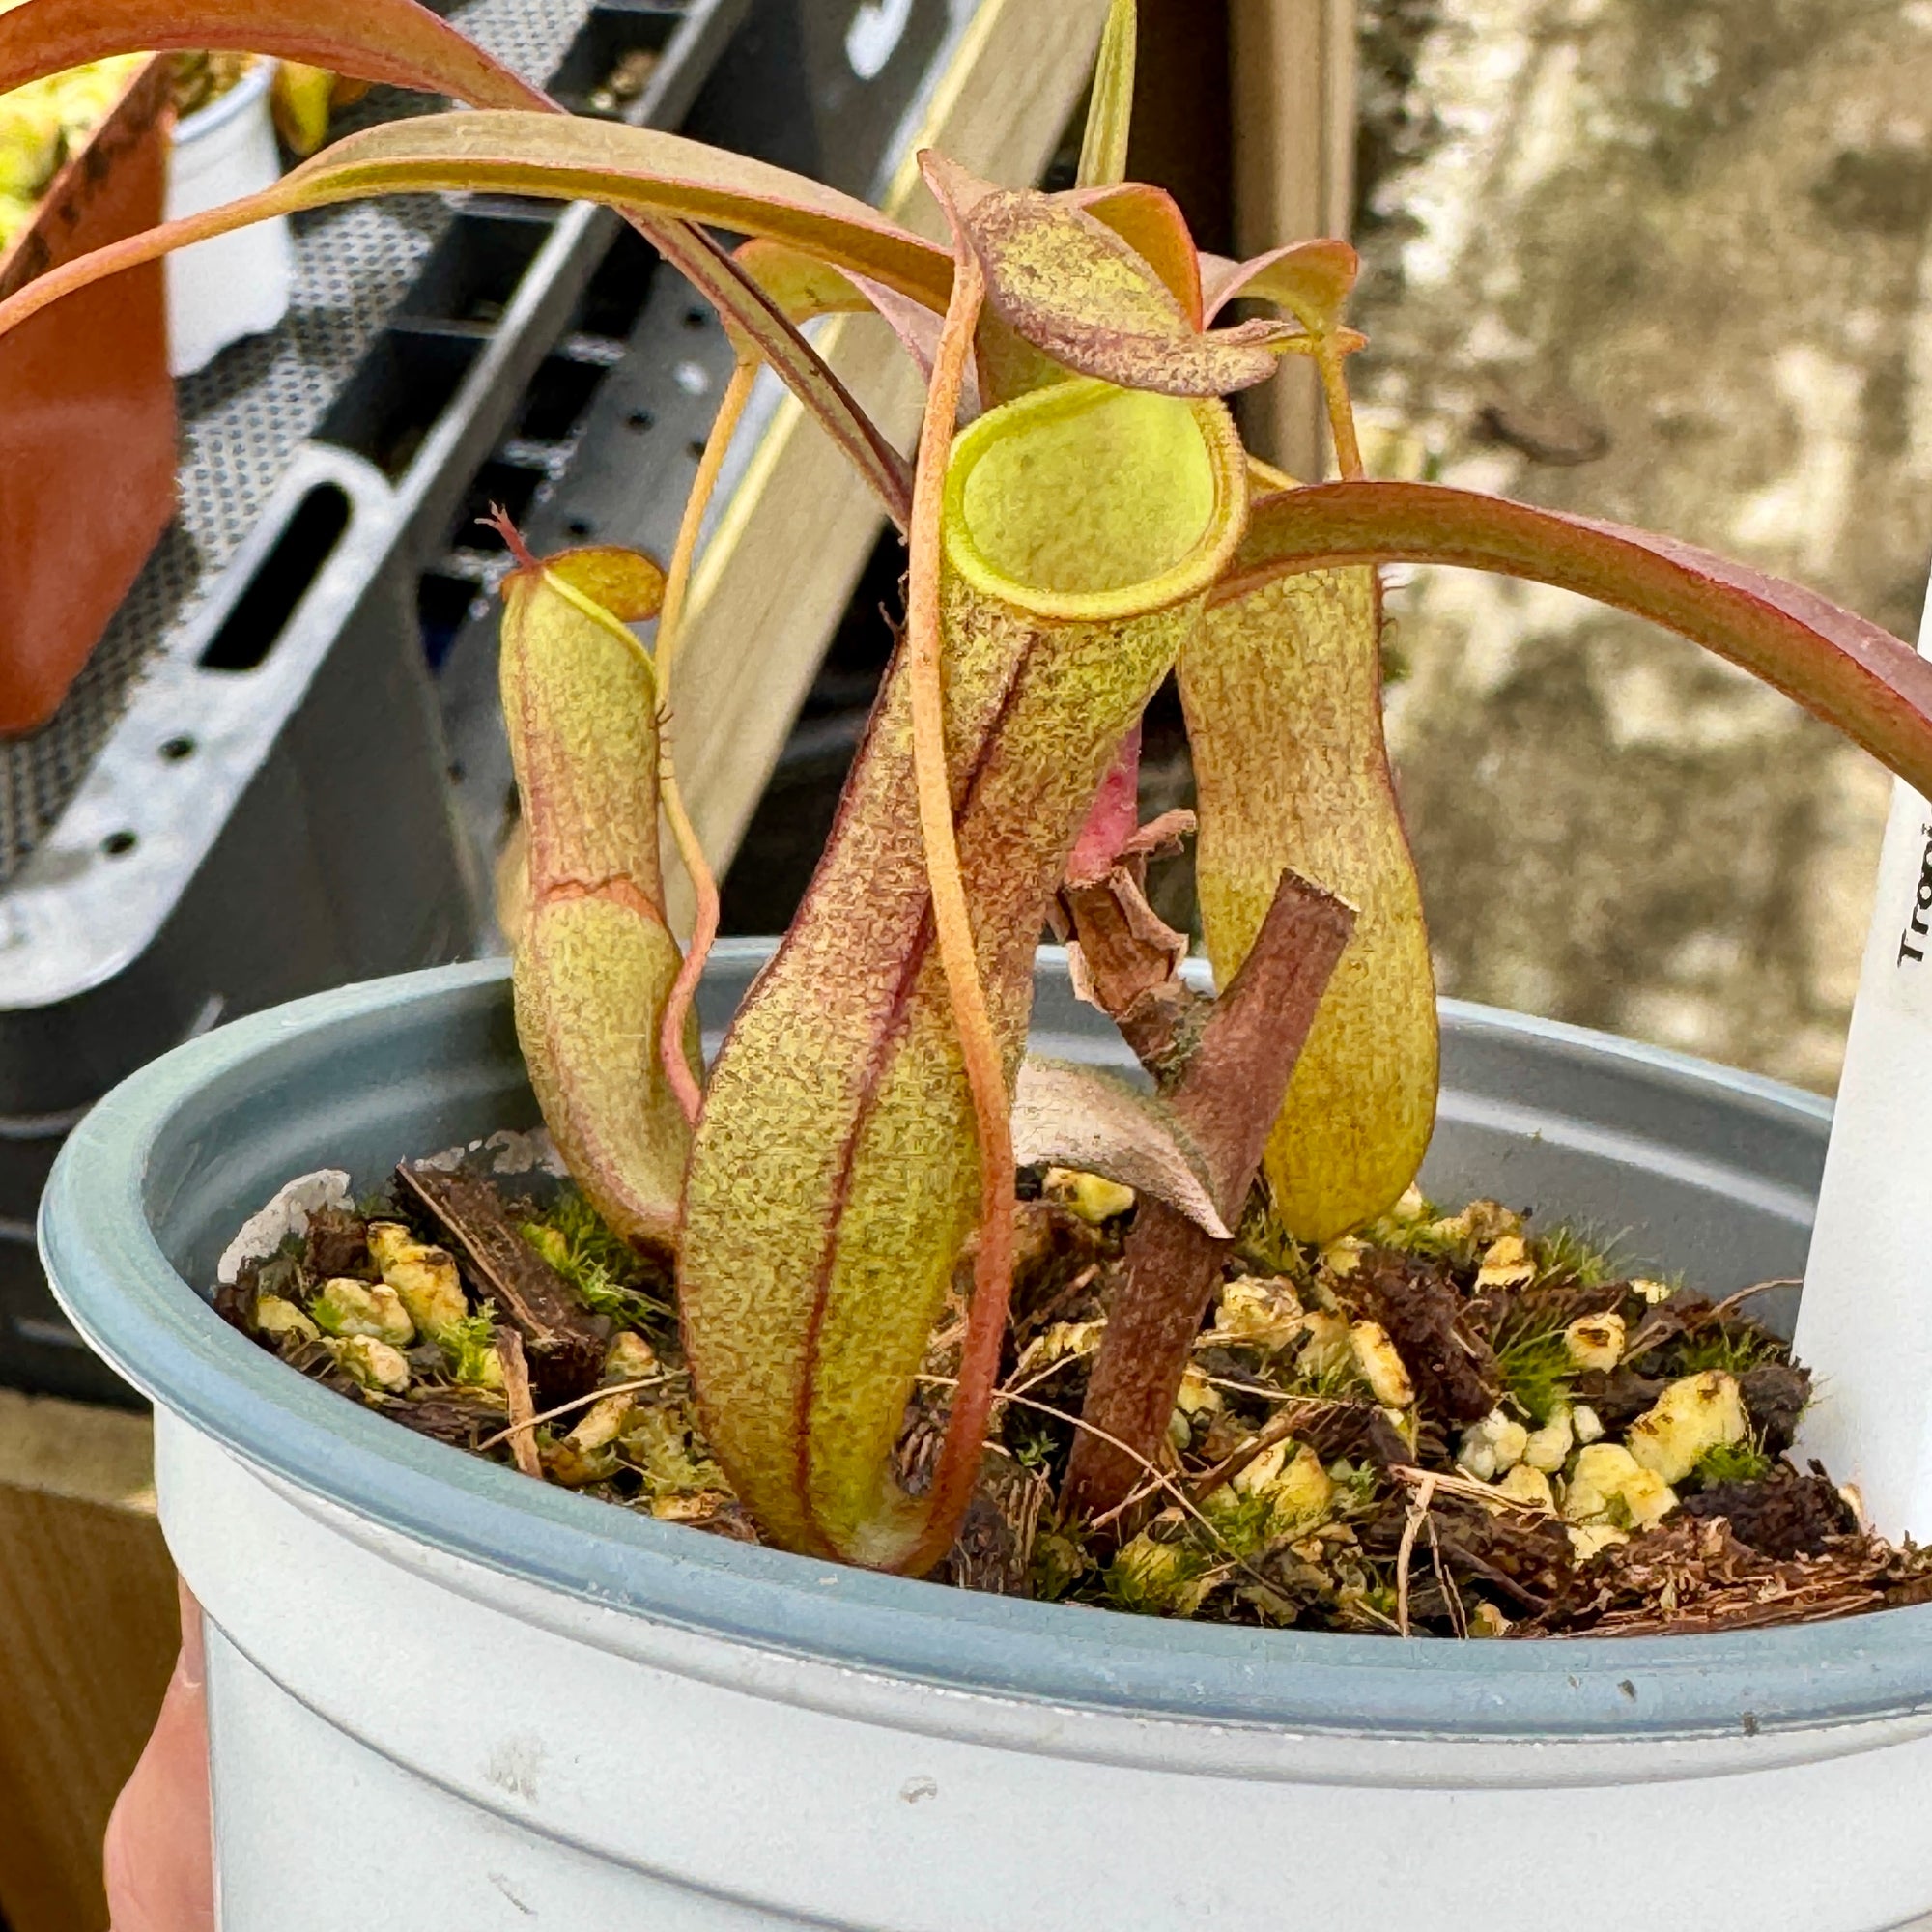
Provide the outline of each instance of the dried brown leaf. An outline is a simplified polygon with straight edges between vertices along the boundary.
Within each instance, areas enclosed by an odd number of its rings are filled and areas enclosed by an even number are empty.
[[[1203,1155],[1190,1135],[1161,1099],[1098,1067],[1029,1057],[1020,1072],[1012,1120],[1016,1161],[1022,1166],[1056,1165],[1097,1175],[1165,1203],[1217,1239],[1233,1238],[1226,1205],[1216,1201]]]

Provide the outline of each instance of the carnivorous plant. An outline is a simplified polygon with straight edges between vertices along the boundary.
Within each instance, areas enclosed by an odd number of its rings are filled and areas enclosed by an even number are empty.
[[[1807,592],[1667,539],[1457,490],[1365,477],[1349,408],[1350,249],[1315,239],[1238,264],[1200,254],[1169,195],[1124,179],[1136,47],[1134,0],[1116,0],[1106,22],[1078,186],[1060,194],[997,188],[929,153],[922,163],[952,238],[938,246],[814,182],[666,133],[570,117],[412,0],[27,0],[0,16],[0,89],[133,48],[243,48],[468,103],[350,134],[250,200],[174,223],[42,276],[0,306],[0,329],[115,270],[263,217],[382,193],[481,190],[603,202],[620,211],[721,310],[740,355],[668,571],[613,550],[519,557],[505,587],[502,690],[530,838],[530,911],[516,957],[517,1014],[536,1094],[578,1183],[627,1238],[674,1258],[687,1348],[714,1452],[769,1540],[793,1549],[918,1574],[944,1556],[977,1482],[1012,1274],[1015,1163],[1051,1158],[1124,1180],[1141,1194],[1067,1488],[1091,1511],[1117,1505],[1158,1444],[1225,1245],[1256,1183],[1293,1236],[1324,1243],[1377,1216],[1410,1184],[1432,1131],[1438,1071],[1435,1005],[1420,899],[1380,732],[1378,564],[1396,560],[1475,566],[1571,588],[1665,625],[1764,678],[1932,792],[1932,670],[1899,640]],[[718,903],[675,782],[675,653],[704,511],[757,368],[770,366],[842,447],[908,545],[906,626],[810,892],[708,1070],[690,1017]],[[1158,685],[1178,670],[1199,781],[1199,895],[1219,1001],[1191,996],[1175,973],[1179,946],[1140,896],[1145,853],[1178,828],[1137,825],[1138,719]],[[1024,1060],[1037,942],[1050,921],[1072,939],[1078,985],[1116,1017],[1153,1079],[1150,1091]],[[800,325],[835,310],[878,312],[927,372],[927,409],[916,452],[896,450],[808,344]],[[1246,455],[1227,398],[1268,380],[1289,355],[1313,359],[1333,426],[1337,480],[1289,479]],[[966,1304],[964,1351],[936,1476],[919,1496],[895,1485],[892,1458],[916,1373],[957,1275]],[[687,949],[668,930],[658,854],[661,814],[697,888],[698,919]],[[1236,301],[1270,315],[1224,324]]]

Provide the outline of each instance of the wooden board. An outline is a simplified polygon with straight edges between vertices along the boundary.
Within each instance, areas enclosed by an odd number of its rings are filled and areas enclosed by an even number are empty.
[[[1313,235],[1349,236],[1352,205],[1356,87],[1356,0],[1230,0],[1236,121],[1235,162],[1236,242],[1242,257]],[[1317,381],[1308,363],[1291,357],[1280,378],[1243,404],[1244,426],[1254,451],[1298,478],[1317,479],[1326,470],[1329,454]]]
[[[688,622],[675,708],[676,754],[693,817],[713,867],[723,876],[751,818],[883,524],[871,497],[820,430],[788,399],[761,442],[700,563]],[[1108,0],[983,0],[927,112],[925,128],[912,148],[936,147],[974,172],[1007,185],[1028,185],[1039,179],[1088,84]],[[900,447],[909,447],[918,430],[923,384],[895,340],[873,319],[839,318],[828,325],[818,346]],[[942,232],[939,218],[910,156],[883,205],[892,217],[929,235]],[[667,867],[674,925],[688,930],[691,901],[680,868]]]
[[[155,1517],[152,1427],[145,1417],[0,1390],[0,1912],[13,1932],[99,1932],[107,1920],[100,1877],[100,1844],[109,1811],[153,1725],[175,1658],[179,1634],[175,1574]]]

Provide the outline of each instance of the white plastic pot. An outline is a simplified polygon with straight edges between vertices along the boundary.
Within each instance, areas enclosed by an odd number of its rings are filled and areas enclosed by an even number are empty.
[[[278,217],[202,242],[170,256],[166,263],[170,370],[177,378],[202,369],[228,344],[276,327],[291,306],[295,262],[293,241],[287,219]],[[164,212],[171,221],[270,187],[282,174],[270,105],[275,62],[258,58],[234,88],[176,126]]]
[[[339,1164],[364,1188],[400,1156],[532,1121],[499,968],[461,967],[321,997],[222,1029],[156,1064],[96,1108],[67,1145],[43,1209],[43,1248],[62,1302],[97,1349],[156,1401],[159,1495],[169,1544],[207,1612],[223,1932],[481,1932],[554,1923],[591,1932],[720,1932],[810,1925],[894,1932],[1167,1932],[1199,1926],[1318,1932],[1462,1932],[1509,1922],[1572,1932],[1883,1932],[1932,1906],[1932,1607],[1805,1629],[1662,1639],[1470,1644],[1234,1630],[970,1595],[751,1548],[598,1504],[426,1441],[296,1376],[220,1322],[197,1293],[241,1220],[293,1175]],[[1717,1292],[1785,1271],[1802,1256],[1828,1113],[1812,1098],[1673,1056],[1472,1008],[1446,1008],[1443,1119],[1425,1179],[1448,1198],[1475,1189],[1607,1223]],[[1044,960],[1036,1031],[1051,1053],[1119,1058]],[[761,955],[726,947],[709,976],[707,1024],[722,1023]]]

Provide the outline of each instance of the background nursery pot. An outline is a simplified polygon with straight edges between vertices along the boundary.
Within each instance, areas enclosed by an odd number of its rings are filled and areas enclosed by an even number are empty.
[[[170,369],[176,377],[197,372],[231,343],[273,328],[287,313],[293,295],[294,246],[287,219],[277,219],[203,242],[170,258],[166,265]],[[258,58],[234,87],[176,125],[170,155],[165,217],[176,220],[271,186],[282,172],[270,102],[277,63]]]
[[[225,1028],[152,1065],[100,1104],[66,1147],[43,1209],[43,1248],[59,1295],[90,1342],[157,1403],[160,1499],[170,1546],[208,1610],[220,1881],[226,1932],[339,1932],[340,1926],[517,1927],[537,1919],[709,1932],[794,1923],[930,1932],[1228,1924],[1452,1932],[1490,1922],[1533,1867],[1548,1894],[1539,1917],[1577,1932],[1645,1925],[1878,1932],[1932,1908],[1932,1606],[1802,1630],[1668,1639],[1466,1644],[1221,1629],[971,1595],[744,1547],[585,1500],[420,1439],[290,1372],[221,1322],[197,1293],[240,1222],[293,1175],[342,1164],[365,1186],[399,1157],[534,1121],[499,967],[450,968],[311,999]],[[1801,1264],[1829,1109],[1796,1093],[1653,1050],[1473,1008],[1448,1007],[1443,1117],[1424,1180],[1447,1199],[1476,1191],[1606,1224],[1718,1293]],[[1049,1052],[1114,1062],[1122,1051],[1043,955],[1036,1031]],[[713,956],[706,1022],[722,1024],[764,953],[739,945]]]
[[[0,342],[0,736],[29,731],[48,720],[80,671],[174,512],[177,404],[167,366],[162,269],[143,266],[110,286],[88,290],[61,313],[43,316]],[[48,185],[36,217],[0,255],[0,299],[48,270],[152,225],[162,212],[167,147],[168,62],[155,58],[133,73],[117,103]]]

